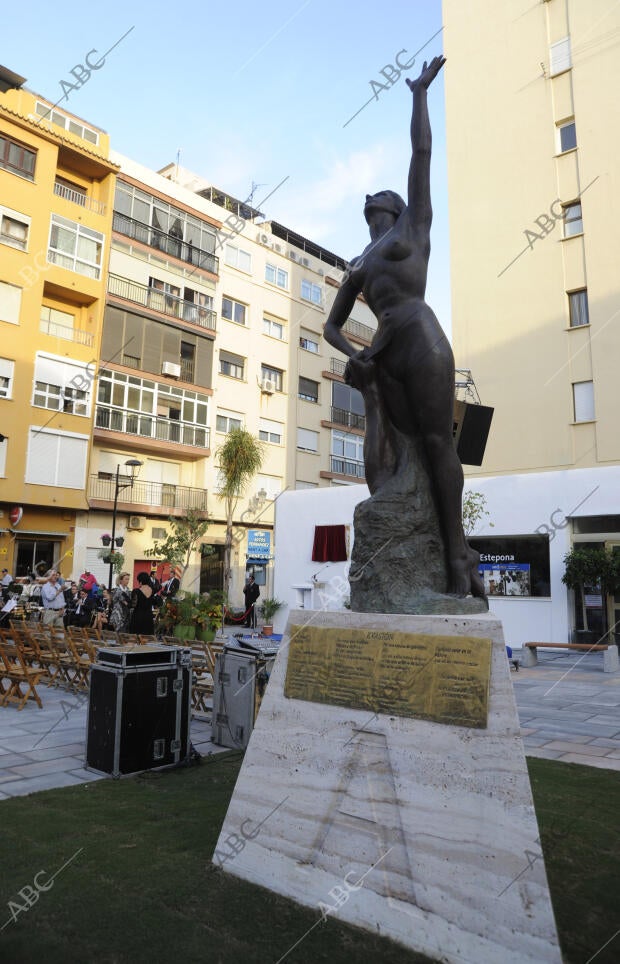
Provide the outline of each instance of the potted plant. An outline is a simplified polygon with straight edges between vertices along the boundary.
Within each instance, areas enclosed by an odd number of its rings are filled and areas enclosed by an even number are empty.
[[[575,641],[593,643],[602,641],[611,643],[615,641],[614,634],[614,627],[609,628],[607,614],[608,596],[620,590],[620,557],[602,546],[597,547],[576,545],[564,558],[565,571],[562,580],[569,588],[574,590],[579,597],[583,629],[575,629]],[[600,611],[602,633],[597,630],[591,633],[588,621],[588,608]],[[588,607],[586,598],[589,593],[600,597],[600,607]]]
[[[196,594],[185,592],[178,595],[174,602],[174,606],[177,621],[173,629],[173,635],[180,639],[190,640],[196,638],[196,625],[199,612],[196,602]]]
[[[124,563],[124,557],[123,553],[104,548],[98,551],[98,556],[104,563],[109,565],[111,563],[113,566],[113,570],[118,576],[123,571]]]
[[[272,597],[267,597],[262,602],[261,608],[264,624],[261,631],[263,635],[268,636],[272,635],[273,631],[273,616],[286,604]]]
[[[105,533],[100,536],[103,546],[109,546],[111,543],[111,535],[107,533]]]
[[[115,545],[119,548],[121,548],[124,544],[124,537],[120,536],[115,538]]]
[[[205,595],[199,596],[197,600],[197,606],[198,614],[196,618],[197,627],[196,634],[196,638],[208,642],[213,640],[218,629],[221,625],[222,617],[222,605],[220,599],[222,593],[211,592]]]

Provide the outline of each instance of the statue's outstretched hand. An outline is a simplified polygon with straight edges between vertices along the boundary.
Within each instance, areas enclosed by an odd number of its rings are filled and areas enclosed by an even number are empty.
[[[433,58],[429,65],[425,60],[421,73],[418,78],[414,80],[407,79],[406,83],[413,92],[418,85],[427,89],[435,78],[445,63],[446,59],[443,55]]]

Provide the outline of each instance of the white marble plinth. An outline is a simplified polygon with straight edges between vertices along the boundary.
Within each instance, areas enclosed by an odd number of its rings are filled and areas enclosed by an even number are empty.
[[[322,912],[397,941],[442,962],[489,964],[561,962],[501,625],[494,616],[427,616],[342,613],[301,610],[290,613],[289,625],[340,627],[492,638],[493,650],[487,729],[474,729],[284,698],[283,689],[288,653],[286,636],[272,674],[229,807],[214,859],[224,870],[317,909],[317,921]]]

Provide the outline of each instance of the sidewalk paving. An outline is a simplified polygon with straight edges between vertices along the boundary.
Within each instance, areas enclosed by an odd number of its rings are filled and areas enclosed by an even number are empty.
[[[522,734],[526,755],[588,765],[607,769],[620,770],[620,673],[603,673],[603,653],[587,653],[548,651],[538,649],[538,666],[511,673],[519,714]],[[514,657],[520,659],[520,652],[514,650]]]
[[[519,712],[526,755],[620,770],[620,673],[604,674],[601,653],[556,655],[539,650],[539,665],[511,673]],[[39,689],[44,709],[31,702],[20,712],[12,705],[0,709],[0,800],[41,790],[74,785],[107,777],[84,769],[85,736],[88,696],[40,684]],[[210,723],[204,718],[193,717],[189,737],[200,754],[207,755],[227,750],[212,743]]]

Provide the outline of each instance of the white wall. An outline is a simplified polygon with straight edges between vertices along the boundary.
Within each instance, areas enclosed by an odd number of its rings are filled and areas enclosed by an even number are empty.
[[[492,612],[502,620],[507,644],[518,647],[525,641],[566,642],[570,626],[568,593],[562,581],[564,555],[570,550],[570,517],[620,514],[620,467],[601,468],[466,479],[466,489],[482,492],[486,496],[489,516],[473,535],[482,536],[549,534],[551,598],[493,597]],[[321,564],[311,560],[315,525],[352,524],[355,505],[369,495],[365,485],[284,492],[276,504],[275,544],[276,548],[274,595],[288,604],[276,617],[276,631],[282,631],[290,609],[300,606],[301,592],[296,586],[306,585],[305,607],[315,609],[341,609],[343,597],[349,594],[344,583],[350,563]],[[311,588],[314,573],[325,588]]]

